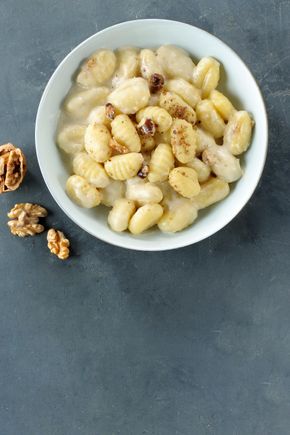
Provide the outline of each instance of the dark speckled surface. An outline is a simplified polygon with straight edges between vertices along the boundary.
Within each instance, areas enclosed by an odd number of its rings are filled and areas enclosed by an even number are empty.
[[[290,435],[290,207],[289,186],[290,131],[289,122],[290,100],[290,2],[274,0],[172,1],[161,1],[37,0],[0,0],[0,142],[10,141],[23,146],[28,158],[29,174],[18,192],[0,197],[0,435],[7,435],[273,435]],[[128,251],[113,247],[92,238],[69,221],[52,199],[41,178],[34,149],[34,122],[39,99],[49,77],[62,58],[78,43],[98,30],[120,21],[147,17],[171,18],[199,26],[215,34],[237,51],[250,67],[262,89],[268,110],[270,131],[270,151],[262,181],[251,201],[233,222],[213,237],[196,245],[177,251],[153,254]],[[48,255],[43,236],[23,240],[12,237],[6,229],[6,212],[18,201],[38,201],[50,209],[49,224],[65,229],[72,242],[74,256],[64,264]]]

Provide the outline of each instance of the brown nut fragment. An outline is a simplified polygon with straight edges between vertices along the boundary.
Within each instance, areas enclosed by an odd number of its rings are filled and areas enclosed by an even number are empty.
[[[165,82],[164,78],[161,74],[155,73],[151,75],[149,79],[149,86],[150,90],[152,93],[156,93],[160,91],[163,87]]]
[[[112,150],[114,155],[115,154],[125,154],[129,152],[128,148],[124,145],[122,145],[114,138],[113,137],[110,141],[109,146]]]
[[[154,135],[156,131],[156,126],[154,122],[150,119],[148,117],[140,127],[139,125],[139,131],[141,135],[146,136],[154,136]]]
[[[21,149],[17,148],[10,143],[8,143],[0,146],[0,194],[6,192],[15,190],[19,187],[22,182],[26,172],[26,160],[24,155]]]
[[[144,164],[138,173],[137,172],[138,177],[142,178],[143,179],[147,177],[149,173],[149,167],[146,163],[145,166]]]
[[[13,220],[8,222],[8,225],[12,234],[20,237],[31,236],[40,233],[44,231],[44,226],[38,223],[39,222],[39,218],[44,217],[47,215],[46,209],[37,204],[25,203],[19,203],[14,206],[8,214],[8,217]]]
[[[58,230],[52,229],[50,229],[47,234],[48,248],[49,248],[51,253],[56,255],[59,259],[64,260],[68,258],[70,253],[70,252],[69,248],[70,244],[69,240],[65,237],[64,233]]]
[[[110,120],[114,120],[114,119],[116,116],[116,110],[114,106],[110,103],[107,103],[105,106],[105,113],[106,117]]]

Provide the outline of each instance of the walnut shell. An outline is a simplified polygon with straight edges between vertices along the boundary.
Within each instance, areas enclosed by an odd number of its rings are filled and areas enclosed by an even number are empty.
[[[16,147],[10,143],[8,143],[0,146],[0,194],[3,193],[16,190],[19,187],[23,180],[26,172],[26,159],[21,149]]]

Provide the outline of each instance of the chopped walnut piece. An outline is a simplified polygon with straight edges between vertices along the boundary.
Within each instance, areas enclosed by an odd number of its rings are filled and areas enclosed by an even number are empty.
[[[38,223],[40,217],[46,217],[47,213],[46,209],[37,204],[25,203],[19,203],[14,206],[8,214],[8,216],[11,220],[8,223],[11,233],[20,237],[31,236],[40,233],[44,231],[44,226]]]
[[[56,255],[59,259],[64,260],[68,258],[70,253],[70,252],[69,248],[70,244],[69,240],[65,237],[64,233],[58,230],[52,229],[50,229],[47,234],[48,248],[49,248],[51,253]]]
[[[154,122],[150,119],[148,118],[141,124],[139,124],[138,128],[141,135],[148,136],[154,136],[154,135],[156,131],[156,126]]]
[[[6,192],[15,190],[19,187],[22,182],[26,172],[26,160],[24,155],[21,149],[17,148],[10,143],[8,143],[0,146],[0,194]]]
[[[128,148],[126,146],[122,145],[113,138],[110,141],[109,145],[111,149],[112,149],[115,154],[124,154],[129,152]]]
[[[165,81],[163,76],[161,74],[155,73],[151,75],[149,81],[149,87],[151,92],[154,93],[158,92],[163,88],[164,82]]]
[[[116,110],[114,106],[110,103],[107,103],[105,106],[105,113],[107,118],[111,120],[115,120],[114,119],[116,116]]]
[[[142,178],[146,178],[148,175],[149,171],[149,167],[146,163],[140,170],[137,175],[138,175],[138,177]]]

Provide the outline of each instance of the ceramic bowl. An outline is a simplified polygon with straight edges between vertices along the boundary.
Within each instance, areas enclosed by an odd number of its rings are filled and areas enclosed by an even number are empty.
[[[43,177],[50,192],[58,204],[67,215],[72,220],[84,230],[96,237],[113,245],[136,250],[151,251],[169,250],[189,245],[205,239],[223,228],[240,212],[252,195],[260,179],[264,165],[267,151],[267,137],[268,133],[266,112],[262,96],[254,77],[239,56],[226,44],[206,31],[184,23],[157,19],[149,19],[124,22],[105,29],[90,37],[73,49],[59,65],[48,82],[41,99],[37,114],[35,135],[37,156]],[[62,101],[71,85],[73,75],[82,61],[98,48],[108,48],[115,49],[122,46],[155,47],[164,44],[173,44],[181,47],[188,51],[195,60],[205,56],[214,56],[222,65],[221,89],[231,98],[238,109],[245,109],[251,113],[255,121],[255,126],[251,146],[241,160],[245,175],[232,186],[231,192],[227,198],[201,212],[196,222],[185,230],[174,234],[165,234],[154,228],[139,236],[134,236],[127,232],[115,233],[108,227],[107,220],[108,209],[103,206],[88,210],[76,206],[65,193],[65,184],[68,174],[59,150],[55,143],[55,133]]]

